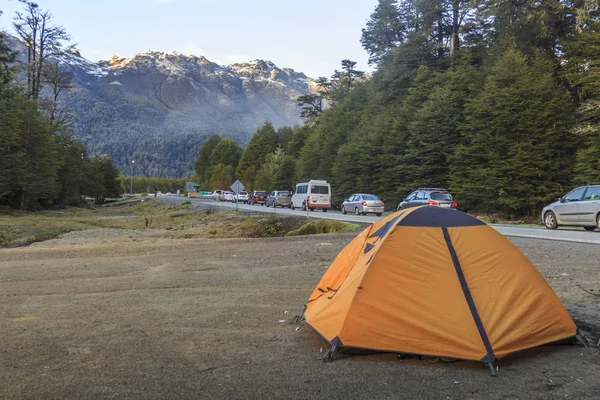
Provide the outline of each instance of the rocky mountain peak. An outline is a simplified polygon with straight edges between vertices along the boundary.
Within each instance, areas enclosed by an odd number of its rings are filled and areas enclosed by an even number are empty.
[[[73,88],[61,98],[61,106],[71,108],[74,118],[72,137],[82,140],[91,154],[108,154],[119,168],[127,169],[131,159],[135,158],[138,173],[154,176],[180,176],[189,174],[200,146],[205,139],[216,132],[232,138],[241,144],[246,143],[254,131],[268,120],[276,127],[301,123],[296,100],[298,96],[311,93],[315,82],[303,74],[288,68],[280,68],[271,61],[257,60],[229,65],[219,65],[202,56],[188,55],[177,52],[147,51],[128,58],[116,56],[104,61],[93,62],[86,59],[77,51],[70,51],[60,57],[60,64],[73,74]],[[9,37],[8,44],[17,51],[21,62],[26,62],[26,47],[17,38]]]

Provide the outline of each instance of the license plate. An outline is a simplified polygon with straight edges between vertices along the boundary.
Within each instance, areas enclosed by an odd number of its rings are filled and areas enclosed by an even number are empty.
[[[451,207],[451,204],[440,204],[441,207],[447,207],[445,208]]]

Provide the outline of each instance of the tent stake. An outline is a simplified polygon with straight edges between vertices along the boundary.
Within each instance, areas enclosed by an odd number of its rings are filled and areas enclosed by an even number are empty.
[[[496,377],[497,376],[493,363],[489,362],[491,363],[488,363],[488,365],[491,371],[491,375],[494,377]]]

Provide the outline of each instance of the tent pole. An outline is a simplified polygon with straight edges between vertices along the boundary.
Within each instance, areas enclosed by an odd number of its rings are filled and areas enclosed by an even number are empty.
[[[491,375],[494,377],[496,377],[497,376],[493,363],[489,362],[488,365],[491,371]]]

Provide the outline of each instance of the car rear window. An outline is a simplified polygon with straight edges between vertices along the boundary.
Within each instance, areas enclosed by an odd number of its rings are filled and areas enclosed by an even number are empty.
[[[238,194],[243,195],[247,195],[248,193],[244,191],[242,191]]]
[[[265,195],[265,192],[263,191],[258,191],[257,190],[256,195]]]
[[[450,193],[446,192],[432,192],[430,195],[430,196],[432,200],[441,201],[452,201],[452,196]]]
[[[363,199],[366,200],[371,200],[380,201],[380,198],[378,196],[372,195],[370,195],[366,194],[368,195],[363,195]]]
[[[329,188],[328,186],[318,185],[313,185],[311,188],[311,193],[316,194],[329,194]]]
[[[288,196],[290,195],[289,191],[279,191],[277,195],[280,196]]]

